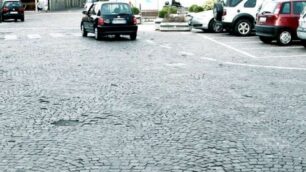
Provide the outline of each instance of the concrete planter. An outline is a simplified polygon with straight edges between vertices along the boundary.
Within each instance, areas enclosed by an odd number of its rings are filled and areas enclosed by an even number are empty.
[[[160,31],[191,31],[191,27],[188,22],[179,22],[181,23],[173,22],[161,22],[159,28]]]

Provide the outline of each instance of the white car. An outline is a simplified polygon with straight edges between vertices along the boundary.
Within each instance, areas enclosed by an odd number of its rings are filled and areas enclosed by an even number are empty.
[[[197,13],[190,13],[189,16],[191,16],[191,26],[195,29],[200,29],[204,31],[208,31],[217,33],[222,31],[223,29],[222,24],[218,22],[215,21],[214,18],[213,10],[208,10],[210,11],[206,11]]]
[[[260,6],[261,6],[264,0],[224,0],[220,2],[215,4],[214,8],[214,12],[215,18],[217,21],[222,22],[223,27],[230,31],[230,32],[235,34],[239,36],[247,36],[251,34],[252,30],[254,30],[255,24],[256,15]]]
[[[297,35],[298,37],[301,41],[304,47],[306,48],[306,7],[305,10],[301,13],[299,21],[299,27],[297,29]]]

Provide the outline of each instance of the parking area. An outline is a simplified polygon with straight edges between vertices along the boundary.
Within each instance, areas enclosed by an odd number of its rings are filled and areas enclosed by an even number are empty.
[[[0,145],[0,171],[89,171],[174,172],[178,171],[195,172],[218,171],[222,172],[243,171],[287,171],[301,172],[306,171],[306,140],[305,95],[306,50],[298,41],[291,46],[282,47],[275,44],[263,44],[256,36],[239,37],[223,33],[205,33],[195,30],[191,32],[162,32],[156,31],[153,23],[140,24],[137,40],[132,42],[128,37],[115,38],[111,37],[97,41],[92,33],[85,38],[81,36],[80,27],[81,10],[62,13],[52,13],[28,14],[25,22],[3,22],[0,28],[0,107],[0,137],[2,141]]]
[[[205,33],[197,31],[193,31],[193,33],[207,41],[211,42],[212,49],[220,49],[221,51],[212,55],[212,57],[207,57],[207,59],[205,60],[214,61],[225,63],[231,65],[237,65],[249,67],[260,68],[282,69],[285,70],[306,70],[306,50],[302,44],[298,41],[293,42],[293,44],[289,46],[281,46],[277,45],[276,41],[269,44],[265,44],[260,41],[258,37],[254,35],[247,37],[240,37],[226,33]],[[222,55],[224,52],[231,53],[226,55]]]

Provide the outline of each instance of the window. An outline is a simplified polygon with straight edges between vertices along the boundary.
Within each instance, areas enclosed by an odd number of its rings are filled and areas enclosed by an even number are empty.
[[[242,0],[224,0],[223,2],[225,7],[234,7],[238,5]]]
[[[298,15],[302,13],[304,9],[305,5],[306,7],[306,2],[293,2],[293,10],[294,14],[298,14]]]
[[[256,0],[248,0],[244,5],[244,7],[248,8],[252,8],[256,6]]]
[[[20,2],[16,1],[8,1],[4,3],[4,6],[9,8],[13,8],[20,7],[22,6]]]
[[[291,3],[290,2],[286,2],[284,3],[283,4],[281,10],[281,12],[279,13],[284,14],[290,14],[291,12],[290,8],[291,10]]]
[[[101,10],[104,15],[118,14],[122,13],[127,14],[132,14],[131,9],[129,5],[124,3],[113,3],[109,4],[105,4],[103,5]]]

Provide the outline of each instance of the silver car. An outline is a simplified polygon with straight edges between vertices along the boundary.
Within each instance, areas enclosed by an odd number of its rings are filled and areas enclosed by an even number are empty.
[[[297,35],[298,37],[301,41],[304,47],[306,47],[306,7],[305,10],[301,13],[299,21],[299,26],[297,30]]]
[[[221,23],[217,23],[214,19],[214,17],[213,10],[209,10],[207,11],[196,13],[191,13],[188,15],[192,17],[191,22],[191,26],[195,29],[200,29],[204,31],[214,32],[217,33],[223,31],[223,28]]]

